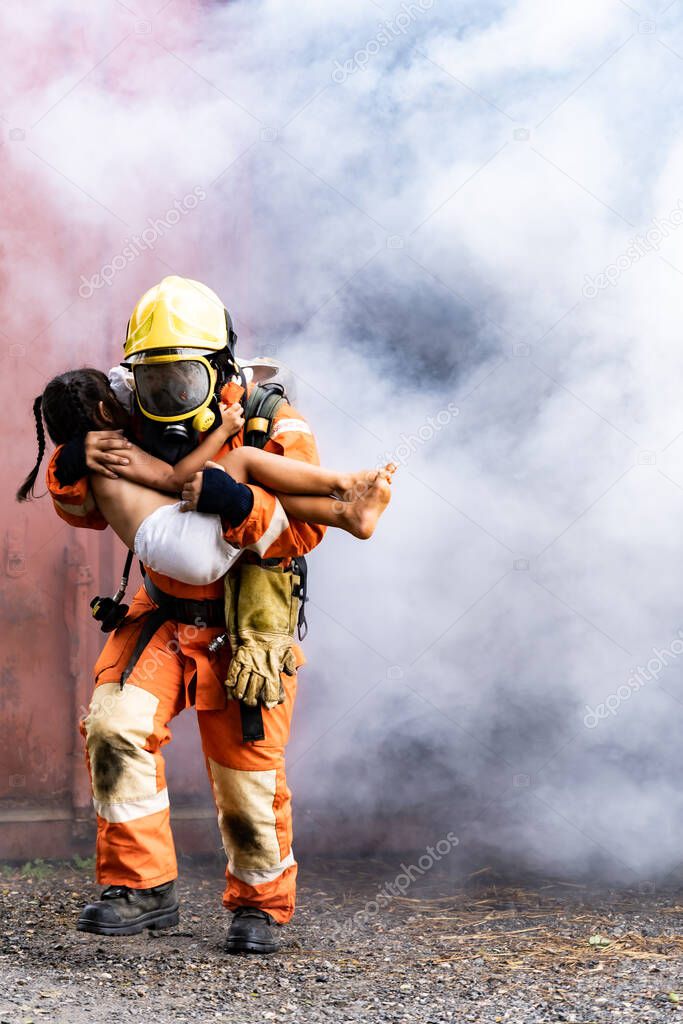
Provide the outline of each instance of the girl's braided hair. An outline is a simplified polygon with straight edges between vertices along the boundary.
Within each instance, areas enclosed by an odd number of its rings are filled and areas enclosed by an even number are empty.
[[[126,425],[126,415],[111,389],[107,375],[91,367],[62,373],[50,381],[42,394],[34,399],[33,406],[38,446],[38,457],[35,465],[17,492],[17,501],[24,501],[34,494],[34,487],[46,447],[43,417],[50,438],[58,446],[77,438],[83,438],[91,430],[122,427]],[[111,422],[103,422],[100,410],[101,401],[111,418]]]

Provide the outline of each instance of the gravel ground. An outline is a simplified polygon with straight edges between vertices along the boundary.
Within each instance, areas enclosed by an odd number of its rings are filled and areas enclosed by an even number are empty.
[[[381,888],[399,877],[400,861],[305,861],[301,868],[300,905],[293,923],[280,931],[281,952],[267,957],[225,955],[221,947],[229,915],[219,907],[220,866],[185,864],[181,881],[181,925],[173,930],[123,938],[103,938],[75,932],[74,921],[81,904],[96,893],[89,866],[32,864],[0,870],[0,1022],[27,1024],[44,1020],[72,1024],[151,1019],[157,1022],[233,1021],[246,1023],[276,1021],[487,1022],[657,1022],[679,1018],[683,1002],[683,899],[680,891],[615,890],[536,879],[511,885],[484,868],[464,881],[437,876],[437,867],[411,885],[405,894],[374,899]]]

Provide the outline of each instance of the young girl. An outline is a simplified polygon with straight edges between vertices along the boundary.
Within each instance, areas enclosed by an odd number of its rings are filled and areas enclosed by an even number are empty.
[[[340,528],[363,540],[369,538],[390,499],[390,479],[395,467],[389,464],[382,470],[343,474],[249,447],[241,447],[221,455],[218,462],[212,462],[230,437],[244,425],[241,406],[237,403],[229,407],[221,405],[222,423],[203,440],[193,452],[172,466],[144,451],[128,439],[127,464],[117,466],[117,479],[94,473],[89,479],[99,510],[123,542],[151,569],[185,583],[206,584],[224,576],[241,552],[224,541],[220,516],[200,512],[203,468],[226,471],[236,484],[255,482],[275,492],[287,515],[302,521]],[[127,435],[132,425],[129,415],[117,399],[104,372],[87,368],[55,376],[34,403],[38,445],[38,461],[16,494],[19,501],[26,500],[33,490],[45,449],[44,418],[48,433],[55,444],[62,445],[93,430],[118,429]]]

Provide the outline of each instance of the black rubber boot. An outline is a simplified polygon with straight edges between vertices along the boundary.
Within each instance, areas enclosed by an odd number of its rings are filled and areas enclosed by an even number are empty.
[[[279,950],[279,944],[276,940],[271,929],[274,920],[267,912],[251,907],[239,907],[234,912],[233,919],[229,929],[226,941],[226,951],[233,953],[247,952],[252,953],[271,953]]]
[[[179,907],[174,880],[155,887],[144,889],[135,889],[125,886],[109,886],[102,893],[100,900],[87,905],[82,911],[77,922],[77,930],[104,935],[129,935],[141,933],[145,929],[162,929],[179,923]]]

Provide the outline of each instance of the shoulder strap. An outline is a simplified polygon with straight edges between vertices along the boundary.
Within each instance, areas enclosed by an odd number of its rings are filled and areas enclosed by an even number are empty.
[[[273,382],[255,386],[249,396],[244,407],[245,413],[244,444],[263,449],[270,435],[274,417],[281,405],[287,401],[284,389],[281,384]],[[298,592],[299,610],[297,626],[299,640],[303,640],[309,630],[305,613],[305,604],[307,600],[307,586],[308,570],[305,557],[302,555],[292,559],[291,569],[299,576]],[[279,565],[282,560],[278,558],[260,560],[263,565]],[[245,723],[243,718],[242,722],[244,730]],[[240,701],[240,708],[244,706]]]
[[[280,407],[286,400],[282,386],[275,383],[255,386],[249,395],[245,407],[244,444],[260,448],[264,447],[270,435],[275,414]]]

